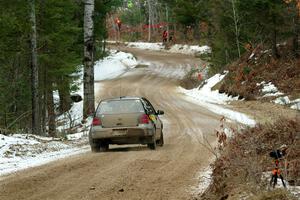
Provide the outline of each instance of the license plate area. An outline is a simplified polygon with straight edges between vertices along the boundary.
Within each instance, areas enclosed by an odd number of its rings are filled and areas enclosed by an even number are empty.
[[[127,134],[127,129],[113,129],[112,135],[115,136],[123,136]]]

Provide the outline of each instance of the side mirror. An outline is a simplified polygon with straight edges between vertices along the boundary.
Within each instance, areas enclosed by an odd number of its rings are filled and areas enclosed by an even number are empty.
[[[157,110],[156,114],[157,112],[157,115],[164,115],[164,111],[160,110]]]

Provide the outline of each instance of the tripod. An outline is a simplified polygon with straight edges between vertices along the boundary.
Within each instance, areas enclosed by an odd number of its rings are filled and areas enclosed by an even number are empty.
[[[275,186],[277,183],[278,176],[280,178],[284,187],[286,188],[285,181],[284,183],[283,176],[281,174],[281,170],[279,168],[279,160],[275,160],[275,167],[272,171],[272,175],[270,183],[270,187],[271,186],[273,182],[273,188],[275,188]]]

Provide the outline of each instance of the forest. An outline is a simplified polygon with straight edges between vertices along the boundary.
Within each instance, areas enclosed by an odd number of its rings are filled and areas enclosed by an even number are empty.
[[[299,58],[300,0],[254,0],[250,1],[238,0],[120,0],[63,0],[13,0],[9,1],[1,0],[0,5],[1,10],[0,17],[0,71],[0,132],[12,132],[20,130],[41,135],[55,135],[55,117],[69,109],[72,103],[71,94],[78,89],[74,81],[77,73],[87,61],[84,48],[87,48],[91,53],[90,68],[95,61],[105,57],[105,40],[161,42],[161,37],[163,30],[168,30],[174,43],[208,45],[213,49],[210,60],[212,73],[221,71],[229,64],[243,56],[245,52],[251,51],[260,45],[272,49],[272,58],[277,59],[282,55],[278,48],[281,43],[287,43],[291,47],[287,53],[290,59]],[[84,25],[85,7],[88,2],[93,2],[95,6],[92,16],[94,27],[88,46],[84,40]],[[120,18],[122,24],[119,35],[117,38],[115,18]],[[59,104],[54,103],[53,94],[55,90],[59,95]]]

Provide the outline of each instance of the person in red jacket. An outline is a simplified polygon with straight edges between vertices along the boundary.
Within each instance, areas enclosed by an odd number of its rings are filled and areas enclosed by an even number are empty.
[[[119,32],[121,28],[121,24],[122,24],[120,19],[118,17],[117,19],[116,17],[115,22],[117,26]]]
[[[163,40],[163,43],[166,43],[167,42],[168,34],[168,33],[165,29],[162,36]]]

